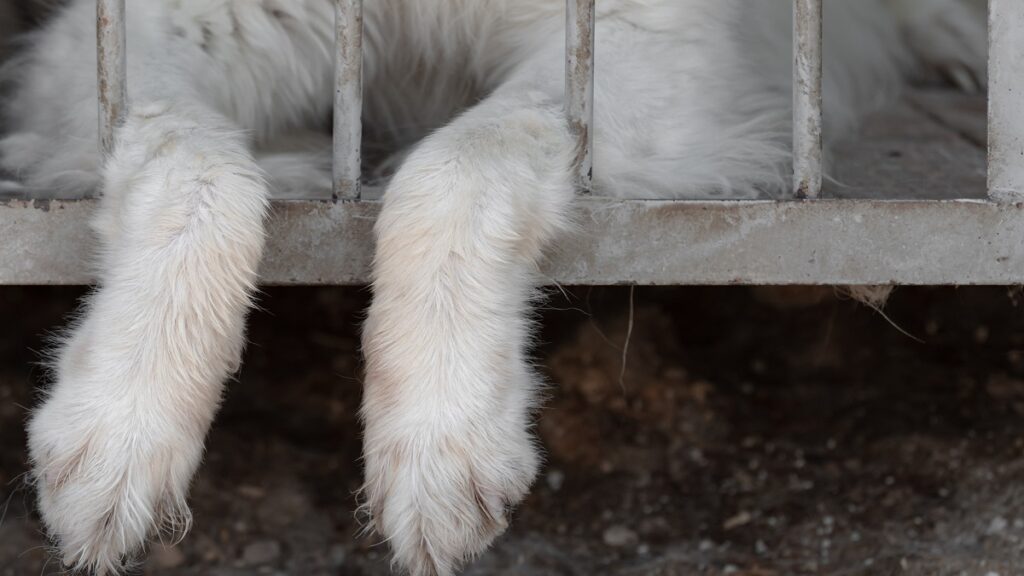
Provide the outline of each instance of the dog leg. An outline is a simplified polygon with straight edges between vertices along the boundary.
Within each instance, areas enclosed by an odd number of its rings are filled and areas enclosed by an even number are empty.
[[[390,542],[397,564],[416,576],[451,575],[461,562],[484,550],[506,527],[506,510],[523,498],[537,472],[540,457],[529,429],[531,409],[536,403],[538,380],[526,359],[530,325],[528,304],[536,282],[536,267],[544,246],[564,227],[573,195],[570,174],[573,145],[559,102],[526,89],[506,89],[493,96],[424,141],[402,165],[387,191],[377,228],[377,255],[374,268],[374,297],[363,334],[367,368],[363,413],[365,424],[365,506],[378,532]]]
[[[105,575],[120,570],[156,529],[187,530],[190,516],[185,501],[189,483],[202,457],[204,439],[221,399],[223,380],[238,367],[244,338],[244,322],[262,250],[267,191],[239,130],[221,116],[200,106],[177,101],[136,104],[104,169],[103,195],[93,223],[100,240],[98,285],[56,352],[55,380],[29,424],[30,452],[42,518],[69,566]]]

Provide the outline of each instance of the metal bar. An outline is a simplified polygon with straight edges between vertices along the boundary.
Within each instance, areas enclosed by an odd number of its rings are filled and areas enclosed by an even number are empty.
[[[794,62],[793,75],[793,161],[794,171],[793,184],[796,197],[811,199],[819,197],[822,186],[822,0],[794,0],[793,21]]]
[[[115,129],[123,123],[127,108],[127,92],[125,0],[96,0],[97,26],[97,61],[99,124],[99,145],[104,157],[113,149]]]
[[[362,76],[363,0],[335,0],[335,22],[336,26],[335,49],[335,84],[333,132],[333,200],[357,200],[360,196],[362,124],[361,120],[363,80]]]
[[[1020,114],[1024,106],[1024,60],[1021,56],[1024,48],[1024,3],[1020,0],[989,0],[989,26],[990,34],[989,59],[988,172],[989,197],[996,202],[1024,202],[1024,115]]]
[[[566,43],[566,112],[571,132],[577,143],[577,150],[574,162],[575,183],[580,192],[589,193],[592,183],[592,165],[594,100],[595,0],[567,0]]]
[[[567,285],[607,284],[708,285],[745,284],[813,284],[1024,285],[1024,251],[1017,249],[1024,234],[1024,204],[1000,204],[984,201],[933,201],[823,200],[811,202],[738,201],[708,201],[702,202],[621,200],[590,196],[577,199],[579,233],[568,236],[541,268],[545,280]],[[369,281],[373,255],[373,227],[382,205],[378,202],[283,201],[273,204],[260,280],[264,284],[364,284]],[[0,284],[82,284],[94,281],[89,255],[94,245],[89,223],[97,201],[0,200]]]

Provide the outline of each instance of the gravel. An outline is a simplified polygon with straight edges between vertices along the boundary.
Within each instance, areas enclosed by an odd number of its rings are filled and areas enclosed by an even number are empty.
[[[548,462],[531,494],[515,514],[510,531],[467,570],[470,575],[576,576],[703,575],[777,576],[875,574],[978,576],[1018,574],[1024,562],[1024,319],[1005,289],[899,289],[892,296],[885,314],[922,343],[903,335],[878,314],[828,291],[731,288],[638,288],[625,373],[619,380],[629,305],[629,289],[574,289],[569,300],[555,292],[542,313],[537,357],[552,386],[537,426]],[[385,546],[374,536],[363,537],[353,513],[360,474],[358,322],[367,297],[363,289],[267,289],[252,320],[246,361],[209,438],[207,456],[192,488],[193,531],[176,546],[155,545],[137,573],[159,576],[383,576],[390,573]],[[50,556],[23,474],[26,468],[23,422],[43,374],[37,365],[45,331],[58,325],[84,291],[70,288],[1,288],[0,301],[0,504],[0,576],[62,573]]]

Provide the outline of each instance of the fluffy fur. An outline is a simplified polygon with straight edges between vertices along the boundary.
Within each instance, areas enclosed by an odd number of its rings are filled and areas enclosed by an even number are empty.
[[[93,1],[72,0],[4,72],[15,91],[4,109],[13,132],[0,141],[0,164],[30,192],[75,197],[98,188],[103,194],[96,216],[98,286],[60,350],[56,379],[28,426],[42,517],[69,565],[102,573],[116,572],[166,518],[188,518],[184,501],[226,378],[237,366],[244,339],[244,319],[259,263],[269,188],[318,197],[330,181],[323,137],[310,134],[325,124],[331,104],[333,12],[331,0],[141,0],[128,3],[130,120],[118,132],[115,153],[104,163],[97,152]],[[542,252],[569,229],[574,199],[569,177],[573,145],[563,115],[564,0],[366,0],[366,119],[369,132],[408,152],[386,190],[377,235],[373,301],[365,328],[365,508],[402,569],[416,576],[448,576],[503,531],[507,510],[522,498],[537,472],[539,457],[528,427],[538,379],[527,364],[528,306]],[[788,188],[791,100],[790,0],[603,0],[598,2],[595,173],[596,193],[639,198],[784,196]],[[907,76],[940,73],[973,90],[984,85],[985,20],[960,0],[830,0],[826,1],[826,133],[830,139],[850,133],[863,113],[893,97]]]

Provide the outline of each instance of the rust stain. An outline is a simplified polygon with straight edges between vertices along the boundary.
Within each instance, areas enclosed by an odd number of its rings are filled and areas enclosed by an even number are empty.
[[[593,91],[592,87],[594,68],[594,27],[595,23],[594,0],[574,0],[567,6],[570,11],[567,21],[567,31],[568,47],[567,53],[566,104],[568,127],[576,143],[574,161],[576,184],[582,194],[588,194],[592,180],[591,154],[592,140]]]
[[[815,197],[816,195],[812,190],[812,188],[809,182],[804,180],[799,183],[796,192],[796,198],[801,200]]]
[[[127,91],[125,77],[125,32],[124,12],[125,6],[123,0],[97,0],[97,73],[98,103],[100,110],[100,145],[103,152],[108,154],[113,144],[113,135],[115,128],[121,124],[126,110]]]

